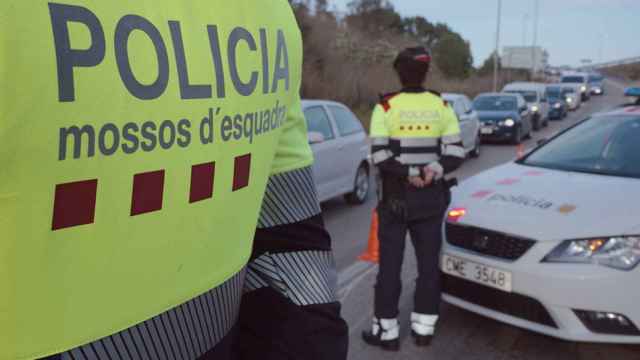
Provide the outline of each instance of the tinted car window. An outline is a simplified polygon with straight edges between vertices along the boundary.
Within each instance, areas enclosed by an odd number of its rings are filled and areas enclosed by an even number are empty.
[[[564,170],[621,176],[640,177],[640,142],[636,139],[640,138],[640,118],[606,115],[593,118],[573,128],[533,153],[524,162],[525,164]]]
[[[589,77],[589,81],[592,82],[599,82],[603,81],[603,77],[601,76],[595,75],[593,75]]]
[[[563,94],[568,94],[575,93],[575,89],[573,88],[563,88]]]
[[[453,104],[454,110],[456,114],[460,117],[466,113],[463,103],[461,99],[457,99]]]
[[[536,92],[534,91],[517,91],[513,90],[515,91],[507,91],[505,92],[512,93],[521,94],[525,99],[528,102],[536,102],[538,101],[538,97]]]
[[[565,77],[562,77],[561,82],[564,83],[582,83],[585,81],[584,77],[580,76],[569,76]]]
[[[329,106],[330,109],[335,119],[338,130],[341,136],[345,136],[349,135],[363,131],[363,128],[359,120],[349,111],[341,107],[335,106]]]
[[[557,87],[548,87],[547,90],[548,97],[553,98],[560,98],[562,94],[561,88]]]
[[[481,111],[502,111],[517,110],[517,102],[515,97],[509,96],[484,96],[476,99],[473,104],[474,109]]]
[[[470,100],[469,99],[465,97],[463,101],[465,110],[465,113],[471,112],[473,109],[473,107]]]
[[[323,135],[325,140],[330,140],[334,138],[334,134],[331,126],[329,118],[326,112],[323,107],[319,106],[314,106],[316,107],[311,107],[304,110],[305,117],[307,121],[308,131],[311,132],[317,132]]]

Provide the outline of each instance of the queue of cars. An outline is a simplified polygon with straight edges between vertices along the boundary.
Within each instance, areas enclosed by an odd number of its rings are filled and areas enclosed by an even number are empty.
[[[480,133],[483,139],[489,140],[506,141],[514,144],[518,144],[530,135],[529,123],[535,132],[548,125],[550,120],[562,120],[567,116],[569,111],[578,110],[584,101],[588,101],[592,95],[604,95],[604,79],[601,75],[594,73],[565,73],[559,78],[559,82],[550,84],[530,82],[515,82],[506,85],[499,94],[493,93],[480,94],[474,101],[473,105],[480,116],[481,126]],[[520,95],[526,103],[526,107],[520,107],[521,98],[515,99],[517,105],[505,95]]]
[[[595,114],[547,140],[518,160],[481,173],[463,182],[453,191],[452,202],[443,231],[445,235],[441,264],[444,275],[445,301],[468,310],[512,325],[559,338],[575,341],[621,343],[640,343],[640,309],[637,304],[640,293],[634,285],[640,277],[640,221],[637,216],[640,204],[634,197],[640,186],[640,88],[627,90],[626,96],[635,96],[639,100],[608,111]]]

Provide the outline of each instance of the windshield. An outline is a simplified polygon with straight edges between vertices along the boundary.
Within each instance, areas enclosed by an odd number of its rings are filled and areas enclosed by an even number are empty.
[[[570,171],[640,178],[640,124],[640,117],[618,116],[605,115],[596,117],[586,121],[565,133],[531,154],[523,163],[529,165]]]
[[[515,98],[511,96],[483,96],[476,99],[473,103],[473,109],[480,111],[505,111],[516,110],[517,106],[517,102]]]
[[[584,81],[584,77],[580,76],[569,76],[565,77],[562,77],[561,82],[564,83],[583,83]]]
[[[597,82],[601,82],[603,81],[603,77],[598,75],[593,75],[589,77],[589,82],[593,82],[591,83]]]
[[[558,87],[548,87],[547,90],[548,97],[553,98],[560,98],[565,93]]]
[[[508,93],[513,93],[520,94],[525,98],[526,102],[530,103],[533,102],[537,102],[537,95],[535,91],[523,91],[515,90],[505,91]]]

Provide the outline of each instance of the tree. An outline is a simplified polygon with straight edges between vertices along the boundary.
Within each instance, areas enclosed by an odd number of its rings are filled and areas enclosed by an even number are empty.
[[[315,10],[316,14],[323,14],[328,12],[328,0],[315,0]]]
[[[469,76],[473,68],[473,58],[471,54],[470,45],[458,33],[449,32],[441,37],[437,42],[433,50],[435,61],[438,67],[447,77],[460,78],[465,78]]]
[[[385,0],[353,0],[347,4],[350,11],[346,19],[348,26],[358,28],[375,36],[385,32],[400,33],[403,31],[403,19],[395,10],[389,1]]]
[[[497,55],[495,51],[483,62],[483,63],[481,67],[477,70],[478,74],[482,76],[488,75],[493,73],[494,69],[494,59]],[[498,56],[498,70],[500,71],[502,68],[501,60]]]

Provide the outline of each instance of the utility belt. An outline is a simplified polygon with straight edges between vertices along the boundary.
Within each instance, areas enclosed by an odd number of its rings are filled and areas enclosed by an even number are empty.
[[[402,221],[412,221],[423,220],[435,217],[442,217],[451,200],[451,193],[450,189],[458,183],[456,178],[435,180],[431,185],[423,188],[418,188],[411,185],[406,179],[402,179],[391,177],[382,177],[382,197],[378,206],[391,213]]]

